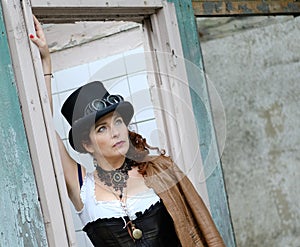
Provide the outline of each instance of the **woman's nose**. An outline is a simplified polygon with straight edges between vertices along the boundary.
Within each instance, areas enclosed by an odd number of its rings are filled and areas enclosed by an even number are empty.
[[[118,137],[120,133],[119,132],[118,128],[112,126],[111,129],[111,134],[112,138]]]

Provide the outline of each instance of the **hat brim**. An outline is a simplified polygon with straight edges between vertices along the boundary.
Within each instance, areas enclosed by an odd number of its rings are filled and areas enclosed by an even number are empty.
[[[83,134],[90,130],[91,127],[102,117],[114,111],[118,112],[121,116],[127,127],[133,117],[134,111],[133,107],[131,103],[126,101],[122,102],[109,106],[102,110],[88,115],[75,121],[72,126],[69,132],[69,136],[68,136],[71,147],[75,150],[79,152],[83,153],[87,152],[83,149],[82,144],[82,139],[84,136]]]

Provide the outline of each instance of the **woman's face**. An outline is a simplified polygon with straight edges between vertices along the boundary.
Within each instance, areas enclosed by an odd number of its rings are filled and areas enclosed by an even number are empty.
[[[89,135],[90,143],[85,145],[85,148],[98,160],[104,158],[107,162],[112,163],[117,162],[120,160],[124,159],[127,152],[129,148],[129,141],[128,130],[121,116],[116,112],[112,112],[99,119],[91,129]]]

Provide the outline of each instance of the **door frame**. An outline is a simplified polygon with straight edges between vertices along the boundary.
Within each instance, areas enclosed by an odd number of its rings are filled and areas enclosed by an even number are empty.
[[[200,120],[195,121],[195,113],[193,109],[193,98],[190,91],[200,89],[191,87],[189,75],[186,65],[185,53],[177,19],[178,15],[176,4],[165,1],[155,0],[144,1],[136,0],[127,1],[123,0],[104,1],[92,0],[82,1],[67,0],[63,1],[57,0],[32,0],[30,1],[3,1],[3,7],[4,15],[17,85],[19,93],[28,140],[45,223],[49,246],[60,246],[64,243],[69,246],[75,246],[76,242],[72,221],[58,148],[56,144],[55,131],[43,76],[41,63],[38,50],[28,39],[29,34],[35,32],[32,17],[32,12],[44,23],[50,22],[61,23],[79,21],[91,21],[116,20],[135,21],[143,23],[146,47],[150,50],[150,56],[147,56],[151,92],[156,110],[159,128],[164,130],[169,148],[168,152],[187,174],[211,211],[217,207],[224,208],[229,217],[227,200],[217,201],[223,205],[210,206],[211,197],[206,186],[205,173],[200,149],[201,143],[197,124]],[[234,236],[230,220],[225,222],[228,229],[219,228],[222,235],[230,229],[229,235]],[[218,179],[224,185],[222,174],[218,173]],[[177,105],[178,99],[184,99],[183,104]],[[203,76],[199,84],[206,83]],[[213,150],[215,157],[218,157],[217,150]],[[216,138],[212,138],[212,142],[216,142]],[[198,94],[208,94],[205,91]],[[226,195],[224,187],[222,193]],[[174,82],[181,81],[180,85]],[[209,107],[205,110],[210,112]],[[201,48],[196,46],[196,50]],[[204,70],[201,66],[200,71]],[[205,103],[209,106],[209,102]]]

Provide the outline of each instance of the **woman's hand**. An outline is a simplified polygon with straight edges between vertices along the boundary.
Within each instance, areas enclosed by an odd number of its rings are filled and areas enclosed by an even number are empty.
[[[43,71],[48,94],[51,111],[53,113],[52,93],[51,92],[51,80],[52,70],[50,53],[44,32],[40,23],[34,15],[33,18],[35,27],[36,35],[32,34],[29,35],[30,40],[39,48],[40,53],[42,61]]]
[[[42,61],[43,68],[44,74],[50,74],[52,73],[51,68],[51,59],[49,50],[45,35],[41,25],[37,18],[34,15],[33,18],[35,27],[36,35],[32,34],[29,35],[30,40],[39,48],[40,53]]]

